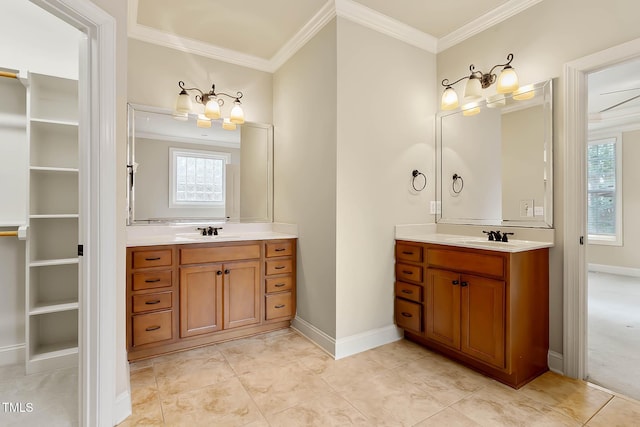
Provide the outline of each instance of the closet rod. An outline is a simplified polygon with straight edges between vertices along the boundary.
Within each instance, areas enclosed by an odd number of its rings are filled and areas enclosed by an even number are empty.
[[[4,77],[16,79],[18,78],[18,75],[15,73],[8,72],[2,71],[0,71],[0,77]]]
[[[9,237],[13,236],[17,237],[18,235],[18,231],[0,231],[0,237]]]

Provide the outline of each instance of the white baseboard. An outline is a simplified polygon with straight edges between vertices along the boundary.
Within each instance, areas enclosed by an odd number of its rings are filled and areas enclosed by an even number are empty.
[[[561,375],[564,375],[563,370],[564,370],[563,361],[563,355],[559,353],[549,350],[548,355],[548,365],[550,370]]]
[[[17,344],[8,346],[0,347],[0,366],[5,366],[25,363],[25,343],[20,343],[22,344]]]
[[[291,327],[312,341],[329,354],[335,357],[336,340],[325,333],[308,322],[297,316],[296,316],[291,323]]]
[[[373,348],[399,340],[403,338],[402,331],[394,325],[390,325],[385,327],[372,330],[361,333],[336,340],[335,351],[335,358],[339,359],[368,350]]]
[[[640,277],[640,268],[634,268],[615,266],[610,265],[594,264],[588,263],[588,270],[594,272],[599,272],[620,275],[634,277]]]
[[[131,397],[129,390],[121,393],[116,397],[114,404],[114,421],[116,425],[123,421],[132,414],[132,410]]]

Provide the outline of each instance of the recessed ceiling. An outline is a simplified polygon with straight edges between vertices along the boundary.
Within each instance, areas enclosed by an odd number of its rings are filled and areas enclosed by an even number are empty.
[[[336,15],[359,23],[426,50],[436,53],[488,28],[542,1],[538,0],[406,0],[394,2],[386,0],[258,0],[227,1],[217,0],[129,0],[129,36],[150,42],[266,71],[274,71]]]

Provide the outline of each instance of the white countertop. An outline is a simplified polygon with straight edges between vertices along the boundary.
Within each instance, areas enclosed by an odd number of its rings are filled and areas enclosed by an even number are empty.
[[[127,227],[127,247],[181,244],[208,243],[260,240],[286,239],[297,238],[297,226],[289,224],[267,223],[245,224],[224,224],[210,224],[216,227],[222,227],[217,236],[203,236],[196,230],[198,226],[202,227],[205,225],[175,225],[131,226]]]
[[[553,247],[553,243],[536,241],[520,240],[514,239],[507,242],[497,241],[489,241],[485,238],[481,238],[473,236],[467,236],[433,233],[435,234],[427,234],[397,237],[396,238],[400,240],[447,245],[451,246],[471,248],[514,253],[544,248]]]

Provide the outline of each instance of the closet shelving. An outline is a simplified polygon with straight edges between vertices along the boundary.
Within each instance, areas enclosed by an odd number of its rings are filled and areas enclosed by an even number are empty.
[[[78,158],[78,81],[29,72],[27,80],[27,107],[29,151],[29,188],[28,211],[29,234],[27,239],[26,334],[26,371],[30,373],[76,365],[78,358],[78,275],[79,259],[77,255],[79,215],[78,190],[79,179]]]

